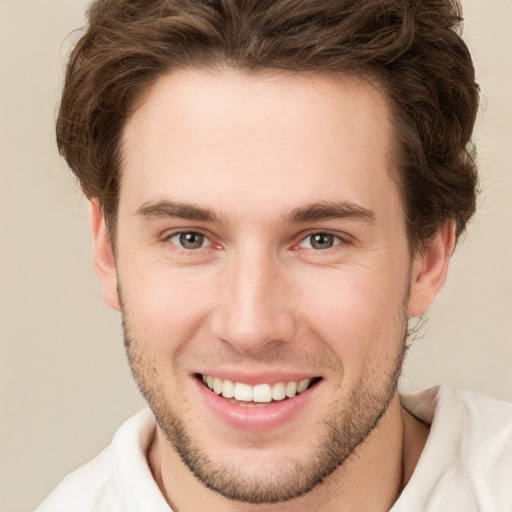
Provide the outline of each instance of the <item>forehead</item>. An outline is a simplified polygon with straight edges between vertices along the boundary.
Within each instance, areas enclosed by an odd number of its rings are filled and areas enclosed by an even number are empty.
[[[263,203],[285,210],[316,201],[377,202],[385,194],[398,195],[391,176],[391,145],[392,131],[386,99],[376,86],[353,77],[298,73],[246,73],[229,69],[219,70],[181,70],[162,77],[151,87],[126,125],[123,137],[123,167],[121,180],[120,205],[135,211],[143,203],[168,194],[179,200],[198,198],[210,208],[222,209],[223,200],[227,207],[235,196],[244,200],[238,206],[254,209]]]

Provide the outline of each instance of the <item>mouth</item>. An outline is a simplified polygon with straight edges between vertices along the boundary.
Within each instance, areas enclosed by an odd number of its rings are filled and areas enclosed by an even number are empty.
[[[317,384],[323,379],[320,377],[305,378],[298,381],[293,381],[270,383],[263,383],[252,385],[242,382],[238,382],[209,375],[197,374],[197,378],[202,382],[204,386],[217,395],[221,396],[230,402],[240,406],[249,407],[263,407],[289,400],[294,397],[303,393]]]

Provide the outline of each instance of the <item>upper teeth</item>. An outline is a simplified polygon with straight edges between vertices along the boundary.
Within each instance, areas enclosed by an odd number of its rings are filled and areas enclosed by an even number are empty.
[[[285,399],[286,397],[291,398],[307,389],[312,379],[308,378],[299,381],[279,382],[272,385],[264,383],[253,386],[244,383],[234,382],[228,379],[203,375],[202,377],[203,383],[217,394],[229,399],[234,398],[240,401],[265,403],[273,400],[277,401]]]

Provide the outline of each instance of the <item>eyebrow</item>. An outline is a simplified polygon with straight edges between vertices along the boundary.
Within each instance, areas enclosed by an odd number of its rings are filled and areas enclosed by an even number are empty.
[[[286,222],[297,223],[314,222],[331,219],[347,219],[351,218],[365,221],[371,223],[375,223],[376,219],[375,213],[369,209],[352,202],[344,201],[339,202],[326,202],[314,203],[304,207],[295,209],[285,217]]]
[[[144,204],[137,210],[136,215],[148,220],[158,218],[179,218],[193,221],[214,222],[219,222],[219,216],[211,209],[200,207],[191,203],[185,203],[166,200],[161,200],[157,202],[149,202]]]
[[[323,202],[313,203],[304,207],[298,208],[285,215],[284,220],[287,223],[296,224],[310,222],[316,222],[331,219],[342,219],[353,218],[363,220],[373,224],[376,219],[375,213],[371,210],[352,202],[344,201],[339,202]],[[178,202],[169,200],[161,200],[156,202],[148,202],[144,204],[137,210],[136,215],[148,220],[159,218],[179,218],[194,221],[217,223],[221,222],[219,215],[212,209],[200,207],[191,203]]]

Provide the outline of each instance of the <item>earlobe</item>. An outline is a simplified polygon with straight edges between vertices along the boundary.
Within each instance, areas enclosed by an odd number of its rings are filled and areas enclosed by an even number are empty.
[[[410,294],[408,304],[408,314],[409,318],[420,316],[426,312],[445,283],[450,260],[455,246],[455,222],[450,221],[440,228],[431,240],[429,240],[422,252],[418,254],[414,261],[412,269],[411,284]]]
[[[104,299],[107,304],[116,310],[120,310],[120,305],[117,288],[118,285],[116,267],[112,249],[111,240],[106,225],[103,211],[97,200],[93,199],[90,203],[90,219],[94,253],[94,266],[95,272],[101,283],[103,288]]]

